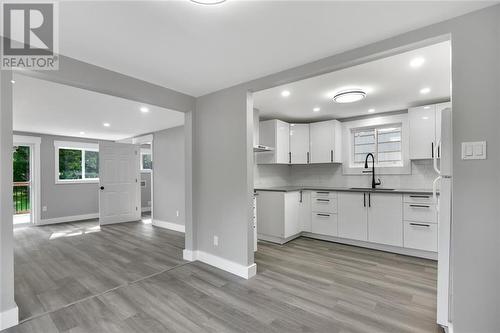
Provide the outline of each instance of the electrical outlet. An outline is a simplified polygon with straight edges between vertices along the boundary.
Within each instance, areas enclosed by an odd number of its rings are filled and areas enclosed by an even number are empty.
[[[47,206],[43,206],[42,209],[43,212],[46,212],[47,210]]]
[[[218,236],[215,235],[213,240],[214,244],[214,246],[218,246],[219,241]]]
[[[176,211],[176,216],[179,217],[179,210]]]

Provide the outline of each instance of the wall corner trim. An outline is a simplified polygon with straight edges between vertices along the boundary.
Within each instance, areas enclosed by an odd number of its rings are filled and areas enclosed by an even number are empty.
[[[153,219],[152,224],[154,226],[156,226],[162,228],[176,231],[180,232],[185,233],[185,226],[183,225],[171,222],[163,221],[155,219]]]
[[[17,325],[18,323],[18,308],[16,305],[15,307],[3,312],[0,312],[0,330],[3,330]]]
[[[255,263],[249,266],[245,266],[223,258],[203,251],[193,251],[184,249],[183,252],[183,256],[184,260],[191,261],[200,261],[223,270],[243,278],[245,279],[249,279],[256,275],[257,271],[257,267]]]

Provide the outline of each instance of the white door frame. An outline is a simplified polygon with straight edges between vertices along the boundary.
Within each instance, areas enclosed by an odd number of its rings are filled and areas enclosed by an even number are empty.
[[[150,211],[151,217],[151,224],[154,220],[154,168],[155,170],[154,163],[154,135],[152,134],[147,134],[149,135],[139,136],[141,137],[132,138],[130,143],[137,144],[150,144],[151,146],[151,151],[152,169],[150,174],[151,176],[151,213]],[[142,162],[142,157],[140,162],[141,164]]]
[[[30,190],[31,210],[31,224],[39,224],[41,220],[41,185],[40,181],[41,177],[41,170],[40,153],[41,137],[18,135],[13,135],[13,144],[20,146],[30,146],[30,176],[31,186]]]

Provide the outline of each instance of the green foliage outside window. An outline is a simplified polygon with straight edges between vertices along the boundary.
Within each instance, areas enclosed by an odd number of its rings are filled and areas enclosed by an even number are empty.
[[[99,167],[98,152],[85,150],[60,148],[59,151],[59,180],[66,180],[94,179],[99,177]],[[81,165],[83,161],[85,165]]]

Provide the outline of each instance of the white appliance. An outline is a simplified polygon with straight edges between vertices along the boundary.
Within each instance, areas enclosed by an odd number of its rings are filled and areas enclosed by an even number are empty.
[[[442,111],[441,116],[441,141],[436,144],[436,150],[434,154],[434,167],[438,175],[433,184],[433,191],[438,217],[438,273],[437,296],[437,323],[446,328],[451,329],[451,324],[450,301],[452,297],[451,290],[451,284],[452,280],[451,271],[451,239],[452,217],[452,113],[451,109],[447,108]],[[436,194],[436,190],[438,181],[440,183],[439,190],[439,198]],[[438,150],[439,148],[441,157],[438,165]]]

